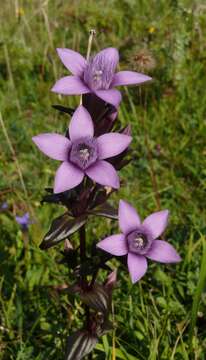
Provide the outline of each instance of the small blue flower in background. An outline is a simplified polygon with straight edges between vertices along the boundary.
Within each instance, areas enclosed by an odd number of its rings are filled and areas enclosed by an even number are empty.
[[[16,221],[21,227],[21,228],[23,231],[27,231],[28,230],[28,226],[33,223],[31,222],[33,221],[31,221],[29,213],[28,212],[26,213],[22,216],[17,216],[15,217]]]
[[[8,208],[8,203],[6,201],[2,203],[0,207],[1,210],[7,210]]]

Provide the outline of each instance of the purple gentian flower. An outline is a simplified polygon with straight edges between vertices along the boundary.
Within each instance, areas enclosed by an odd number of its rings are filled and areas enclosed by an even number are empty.
[[[30,220],[30,216],[28,212],[26,213],[22,216],[17,216],[15,217],[16,221],[21,227],[23,231],[25,231],[29,228],[27,227],[33,222]]]
[[[97,247],[110,253],[113,255],[118,256],[128,255],[127,260],[129,272],[133,283],[137,282],[145,273],[147,269],[147,258],[164,263],[175,263],[180,261],[181,259],[174,247],[165,241],[157,239],[165,229],[167,225],[169,212],[166,210],[156,212],[148,216],[142,223],[138,214],[134,208],[128,203],[120,199],[119,208],[119,225],[122,232],[121,234],[113,235],[106,238],[98,243]]]
[[[64,48],[57,49],[58,55],[65,66],[72,74],[72,75],[61,78],[55,84],[51,90],[56,93],[67,95],[77,95],[89,93],[93,93],[106,102],[111,104],[117,108],[121,100],[121,93],[117,90],[112,88],[121,85],[140,84],[152,79],[150,77],[133,71],[122,71],[115,73],[116,68],[119,61],[119,54],[117,49],[110,47],[101,51],[87,61],[82,55],[72,50]]]
[[[81,183],[85,174],[94,181],[104,186],[109,186],[113,188],[119,188],[119,178],[115,169],[110,163],[103,160],[119,154],[128,147],[132,139],[130,136],[118,133],[107,133],[96,138],[94,136],[94,126],[90,114],[81,104],[73,114],[69,127],[69,134],[70,140],[66,137],[58,134],[52,133],[41,134],[32,138],[35,143],[41,151],[51,158],[58,160],[63,161],[56,173],[54,187],[54,193],[59,193],[73,188]]]

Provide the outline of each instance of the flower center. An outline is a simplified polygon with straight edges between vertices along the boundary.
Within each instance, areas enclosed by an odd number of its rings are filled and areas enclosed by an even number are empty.
[[[142,255],[145,254],[150,246],[150,242],[147,236],[137,230],[135,230],[127,235],[127,241],[129,249],[129,251],[134,253]]]
[[[73,142],[69,157],[70,161],[79,167],[80,169],[84,170],[86,169],[94,163],[95,163],[98,158],[98,149],[97,142],[95,138],[85,137],[86,138],[81,138]]]
[[[109,59],[108,60],[104,54],[97,54],[96,56],[90,59],[86,68],[84,72],[84,80],[87,85],[93,90],[105,90],[109,89],[113,78],[116,66],[116,63],[115,63]]]
[[[102,80],[103,71],[101,70],[96,70],[93,75],[93,81],[96,82],[101,82]]]

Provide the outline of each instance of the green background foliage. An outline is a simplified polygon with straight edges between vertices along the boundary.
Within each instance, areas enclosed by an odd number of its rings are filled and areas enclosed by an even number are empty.
[[[73,283],[66,266],[58,264],[61,243],[54,249],[43,252],[38,247],[53,218],[64,212],[64,208],[40,204],[45,187],[52,186],[54,173],[58,163],[47,158],[37,150],[31,140],[32,136],[42,132],[65,132],[69,118],[51,108],[51,104],[77,106],[79,97],[62,97],[49,91],[58,77],[69,74],[58,58],[55,47],[68,47],[86,54],[88,32],[92,27],[98,31],[93,45],[93,52],[108,46],[118,47],[120,54],[120,68],[140,70],[152,76],[154,81],[146,86],[122,88],[123,100],[119,114],[119,120],[122,125],[132,124],[134,157],[132,163],[121,172],[122,187],[119,193],[112,196],[112,204],[117,206],[119,197],[130,201],[143,217],[161,207],[170,209],[170,223],[165,235],[183,257],[179,265],[162,265],[150,262],[148,272],[140,282],[132,286],[126,268],[120,267],[118,273],[118,286],[114,293],[113,320],[115,330],[102,338],[94,351],[94,359],[157,360],[206,359],[206,290],[205,286],[206,268],[205,234],[206,228],[205,192],[206,156],[205,144],[206,126],[205,120],[206,100],[205,84],[206,80],[206,7],[203,0],[109,0],[35,0],[31,1],[10,0],[1,2],[0,37],[0,87],[1,119],[0,142],[0,204],[7,200],[9,209],[0,213],[0,360],[27,360],[64,359],[65,337],[81,325],[83,312],[80,302],[56,291],[56,285]],[[102,218],[93,218],[88,228],[88,243],[92,240],[99,240],[118,229],[115,221]],[[35,223],[30,226],[28,234],[23,233],[15,221],[15,215],[23,215],[28,210]],[[79,238],[75,235],[71,240],[76,244]],[[114,268],[119,262],[112,261],[110,265]],[[14,146],[12,154],[8,141]],[[23,184],[20,178],[20,171],[23,175]],[[6,140],[5,128],[8,136]]]

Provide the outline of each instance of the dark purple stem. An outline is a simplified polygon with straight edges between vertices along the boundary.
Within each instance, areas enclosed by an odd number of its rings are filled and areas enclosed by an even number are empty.
[[[85,226],[82,226],[79,231],[80,245],[80,259],[81,265],[85,262],[86,258],[86,235]],[[90,324],[90,314],[89,307],[86,305],[84,306],[86,318],[86,325],[88,330],[89,330]],[[83,290],[87,288],[88,286],[87,279],[86,275],[82,275],[81,280],[81,286]],[[89,359],[92,359],[92,355],[90,353],[91,358],[90,356]]]
[[[92,279],[89,285],[90,290],[91,289],[95,283],[96,279],[99,269],[97,269],[93,274]]]
[[[80,243],[80,255],[81,265],[86,259],[86,239],[85,226],[82,226],[79,231]]]

